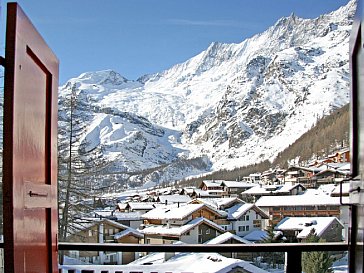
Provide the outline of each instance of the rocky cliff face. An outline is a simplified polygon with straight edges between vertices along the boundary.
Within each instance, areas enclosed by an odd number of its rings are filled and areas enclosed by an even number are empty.
[[[293,15],[281,19],[267,30],[237,44],[212,43],[204,52],[163,72],[142,76],[136,81],[129,81],[114,71],[88,72],[60,87],[60,102],[70,97],[72,86],[76,91],[76,99],[84,105],[78,109],[80,115],[88,116],[84,120],[86,124],[77,142],[87,152],[100,149],[108,165],[107,172],[112,173],[114,169],[124,173],[126,181],[138,181],[149,184],[174,180],[223,168],[233,168],[272,158],[302,135],[319,119],[349,102],[349,90],[348,41],[356,2],[352,1],[338,10],[315,19],[303,19]],[[67,111],[60,103],[61,115],[67,116]]]

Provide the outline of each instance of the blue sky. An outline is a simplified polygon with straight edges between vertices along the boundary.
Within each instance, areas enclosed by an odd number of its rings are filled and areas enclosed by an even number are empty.
[[[111,69],[115,70],[130,80],[134,80],[145,74],[159,72],[196,55],[207,48],[210,43],[215,41],[227,43],[240,43],[245,39],[265,30],[283,16],[288,16],[293,12],[298,16],[305,18],[315,18],[321,14],[335,10],[339,7],[346,4],[349,0],[178,0],[30,0],[18,0],[18,2],[60,60],[60,84],[84,72]],[[4,9],[7,0],[0,0],[2,9],[1,16],[2,27],[5,16]],[[3,37],[0,46],[4,47]]]

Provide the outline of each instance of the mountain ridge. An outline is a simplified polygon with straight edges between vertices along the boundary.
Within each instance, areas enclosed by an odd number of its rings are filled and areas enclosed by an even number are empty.
[[[83,73],[80,77],[69,80],[65,85],[60,87],[60,101],[68,99],[74,86],[76,90],[76,100],[86,102],[87,106],[78,108],[79,113],[90,111],[89,123],[77,141],[90,151],[98,147],[103,153],[105,159],[126,172],[158,168],[158,172],[147,175],[123,176],[124,182],[140,180],[149,185],[215,171],[221,169],[230,169],[273,158],[302,135],[319,119],[349,102],[348,42],[355,5],[355,1],[350,1],[347,5],[337,10],[314,19],[302,19],[293,14],[280,20],[267,30],[237,44],[230,44],[214,42],[204,51],[188,60],[161,72],[143,76],[132,82],[113,70]],[[60,105],[61,115],[67,116],[67,110]],[[198,165],[194,159],[202,159]],[[195,162],[188,166],[188,161]]]

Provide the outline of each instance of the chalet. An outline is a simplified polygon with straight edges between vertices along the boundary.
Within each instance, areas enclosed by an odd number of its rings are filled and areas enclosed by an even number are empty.
[[[191,197],[194,198],[219,198],[223,196],[225,192],[222,190],[209,190],[195,189],[194,192]]]
[[[311,185],[311,177],[315,174],[315,169],[298,166],[292,166],[287,169],[287,170],[283,172],[283,183],[290,182],[291,184],[295,184],[300,183],[307,187],[307,185]]]
[[[128,202],[126,203],[119,203],[117,207],[118,207],[119,211],[124,212],[139,212],[142,214],[147,212],[155,208],[156,206],[157,205],[153,202]]]
[[[137,229],[143,224],[143,220],[141,217],[142,213],[140,212],[124,212],[116,211],[111,215],[113,216],[109,216],[108,219],[112,220],[135,229]]]
[[[335,169],[325,169],[315,174],[311,177],[312,183],[317,186],[323,184],[328,184],[337,183],[341,181],[347,177],[347,173],[339,171]]]
[[[124,225],[108,219],[83,219],[75,223],[72,227],[71,235],[67,239],[67,241],[89,243],[125,243],[138,244],[143,237],[143,236],[139,231]],[[138,255],[138,253],[131,252],[105,253],[101,251],[89,251],[85,252],[71,251],[67,254],[71,257],[79,259],[82,261],[103,264],[127,264],[134,260]]]
[[[283,174],[285,170],[283,169],[271,169],[262,173],[260,177],[261,179],[262,184],[270,184],[281,183],[283,179]]]
[[[240,193],[255,186],[256,184],[244,182],[230,181],[223,181],[221,185],[222,185],[224,193],[224,195],[226,195],[231,197],[235,196],[235,197],[239,196]]]
[[[236,235],[240,236],[244,236],[251,232],[251,231],[258,230],[265,228],[265,219],[269,219],[268,215],[254,204],[238,204],[226,210],[228,214],[227,220],[230,222],[228,226],[224,228],[227,230],[233,231]]]
[[[179,241],[186,243],[196,244],[203,243],[212,239],[216,237],[225,232],[220,226],[213,222],[203,217],[199,217],[191,220],[180,226],[167,224],[163,225],[150,225],[140,230],[140,231],[144,236],[144,243],[149,244],[170,244]]]
[[[284,237],[286,237],[289,242],[304,242],[309,234],[313,230],[316,235],[321,238],[328,242],[342,242],[342,231],[344,227],[342,223],[335,217],[286,217],[279,222],[275,227],[275,231],[281,231]]]
[[[332,162],[350,162],[350,149],[347,148],[337,152],[329,155],[328,158],[332,160]]]
[[[242,204],[246,203],[242,200],[236,197],[232,197],[228,198],[226,197],[224,198],[197,198],[190,201],[190,203],[197,204],[205,204],[212,207],[217,210],[224,210],[233,206],[237,204]]]
[[[222,187],[223,180],[206,180],[202,181],[199,187],[200,189],[205,191],[216,190],[223,190],[223,185]]]
[[[142,215],[142,217],[144,220],[144,225],[167,225],[181,226],[194,219],[201,217],[203,217],[211,221],[219,223],[220,221],[224,219],[227,215],[208,206],[204,204],[189,204],[183,205],[175,204],[173,205],[163,205],[156,208]]]
[[[189,187],[184,187],[186,188],[182,188],[180,192],[181,195],[187,195],[191,197],[193,196],[195,188]]]
[[[259,185],[245,191],[241,193],[242,198],[245,200],[251,200],[255,201],[259,199],[259,198],[263,196],[284,195],[295,195],[302,194],[306,189],[301,183],[291,185],[293,184],[286,183],[288,184],[278,185]]]
[[[268,225],[275,225],[281,221],[284,217],[336,217],[345,225],[345,231],[347,231],[349,218],[349,211],[348,206],[340,204],[340,197],[335,197],[325,194],[319,194],[317,191],[313,190],[301,195],[289,196],[265,196],[260,198],[255,204],[270,216]],[[345,197],[341,200],[345,203],[348,203],[348,197]]]
[[[253,183],[259,183],[261,180],[261,173],[253,173],[248,176],[246,177],[243,177],[243,181]]]

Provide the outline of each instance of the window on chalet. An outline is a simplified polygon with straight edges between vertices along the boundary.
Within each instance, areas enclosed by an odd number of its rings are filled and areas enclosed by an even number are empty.
[[[244,226],[239,226],[238,229],[241,233],[241,231],[246,231],[246,227]]]

